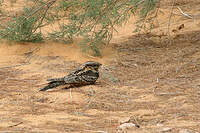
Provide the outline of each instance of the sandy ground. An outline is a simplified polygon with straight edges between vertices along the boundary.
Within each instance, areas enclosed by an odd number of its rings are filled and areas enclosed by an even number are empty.
[[[19,44],[9,44],[1,41],[0,51],[0,132],[7,133],[73,133],[158,133],[166,132],[177,133],[200,133],[200,29],[200,20],[197,16],[195,19],[188,19],[182,16],[174,15],[171,21],[171,36],[173,43],[169,44],[167,33],[168,18],[170,10],[169,6],[165,6],[165,8],[161,8],[157,20],[157,28],[148,34],[133,34],[131,29],[132,21],[123,28],[119,28],[119,33],[114,36],[112,43],[102,51],[102,58],[96,58],[82,54],[78,48],[74,45],[58,44],[49,42],[40,44],[33,44],[29,43]],[[104,64],[100,70],[101,76],[96,84],[72,89],[72,102],[70,98],[70,90],[60,87],[50,91],[44,92],[38,92],[38,88],[44,86],[47,78],[59,77],[67,74],[72,69],[84,62],[90,60],[94,60]],[[174,6],[179,6],[186,12],[190,14],[200,14],[199,6],[200,2],[196,1],[177,0]],[[131,127],[127,129],[120,130],[119,127],[122,122],[138,124],[141,128]],[[180,14],[176,8],[173,12]],[[178,28],[184,23],[184,28]],[[171,3],[165,3],[165,5],[170,5]]]

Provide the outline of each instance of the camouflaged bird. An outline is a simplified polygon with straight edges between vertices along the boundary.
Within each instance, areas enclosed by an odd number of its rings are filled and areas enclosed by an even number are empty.
[[[39,91],[46,91],[46,90],[54,88],[61,85],[65,85],[67,84],[71,86],[80,86],[94,84],[98,78],[99,77],[99,73],[98,70],[101,65],[100,63],[92,61],[87,61],[89,62],[86,62],[76,69],[74,70],[70,73],[64,77],[63,78],[47,79],[47,81],[49,81],[48,85],[43,88],[40,88]]]

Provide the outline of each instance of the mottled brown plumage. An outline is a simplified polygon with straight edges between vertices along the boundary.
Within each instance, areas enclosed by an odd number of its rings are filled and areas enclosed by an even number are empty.
[[[100,63],[92,61],[87,61],[89,62],[86,62],[76,69],[74,70],[64,77],[63,78],[47,79],[47,81],[49,81],[48,85],[43,88],[40,88],[39,91],[46,91],[46,90],[54,88],[61,85],[65,85],[67,84],[73,86],[80,86],[94,84],[98,78],[99,77],[99,73],[98,70],[101,65]]]

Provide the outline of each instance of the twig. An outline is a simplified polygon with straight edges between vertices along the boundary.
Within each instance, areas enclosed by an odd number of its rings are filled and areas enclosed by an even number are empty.
[[[155,92],[158,87],[156,86],[154,87],[153,88],[153,93],[156,94],[156,92]]]
[[[183,16],[184,16],[190,19],[194,19],[193,18],[192,16],[187,14],[182,11],[180,7],[177,7]]]
[[[29,51],[24,53],[24,55],[28,56],[32,54],[33,54],[33,52],[37,51],[41,48],[37,47]]]
[[[39,47],[37,47],[32,50],[28,52],[24,53],[24,54],[26,57],[24,63],[19,64],[10,66],[0,67],[0,69],[3,69],[17,67],[22,66],[30,64],[30,61],[32,57],[32,55],[34,51],[38,51],[39,49]]]
[[[33,12],[26,17],[28,17],[33,15],[42,9],[46,6],[49,7],[50,4],[50,7],[53,3],[57,1],[58,0],[54,0],[52,1],[48,1],[50,2],[46,3],[37,9]]]
[[[85,110],[86,110],[94,100],[96,96],[96,94],[94,94],[92,98],[88,98],[87,102],[89,103],[82,109]]]
[[[20,122],[18,123],[7,127],[12,127],[17,126],[23,123],[24,122]]]
[[[139,129],[140,125],[139,127],[139,123],[133,114],[132,118],[133,116],[135,123],[136,121],[136,127],[138,127]]]
[[[30,60],[32,56],[30,55],[28,55],[25,60],[25,62],[20,64],[9,66],[0,67],[0,69],[3,69],[17,67],[22,66],[30,64]]]
[[[161,92],[159,93],[154,93],[158,96],[169,95],[185,95],[182,93],[169,93],[171,92],[167,93]]]
[[[50,0],[49,2],[41,6],[34,11],[30,13],[32,14],[29,14],[23,17],[27,18],[26,19],[30,17],[31,16],[32,16],[36,13],[42,9],[46,6],[47,6],[47,10],[48,10],[50,6],[54,4],[57,0],[53,0],[53,1]],[[4,37],[8,35],[10,31],[8,33],[3,35],[2,37]],[[20,23],[15,24],[18,25],[22,23]],[[43,20],[45,18],[42,18],[42,22]],[[35,32],[34,30],[33,34]],[[45,12],[46,12],[46,11],[45,10]]]
[[[45,5],[47,6],[47,7],[38,25],[34,30],[32,33],[36,32],[36,31],[40,26],[41,28],[41,25],[47,13],[47,12],[52,5],[57,1],[55,0],[53,1],[52,1]]]
[[[170,42],[170,45],[172,43],[171,38],[170,31],[171,19],[173,11],[175,0],[173,0],[173,1],[171,9],[169,18],[168,23],[168,38]]]

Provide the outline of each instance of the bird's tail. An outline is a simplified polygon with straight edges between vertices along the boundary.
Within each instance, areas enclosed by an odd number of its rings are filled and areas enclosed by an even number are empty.
[[[64,80],[60,81],[52,80],[52,81],[48,83],[48,85],[44,87],[39,89],[39,91],[45,91],[49,89],[51,89],[57,87],[61,85],[64,85],[65,84]]]

